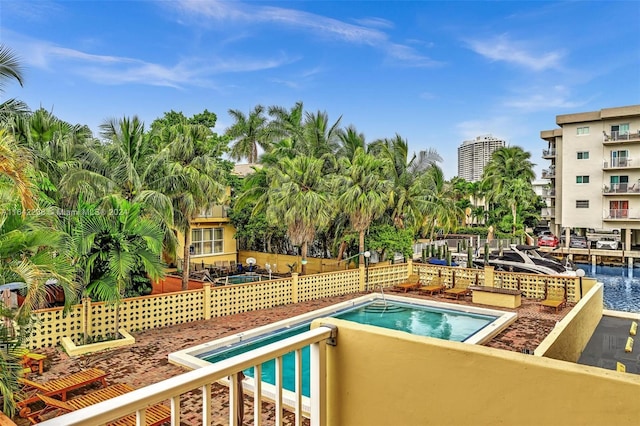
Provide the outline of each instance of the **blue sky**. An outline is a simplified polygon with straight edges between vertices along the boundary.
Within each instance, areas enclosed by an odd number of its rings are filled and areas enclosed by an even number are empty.
[[[169,110],[182,111],[187,117],[207,109],[217,114],[219,134],[232,123],[227,111],[236,108],[247,113],[257,104],[289,107],[302,100],[307,111],[326,111],[332,121],[342,116],[342,125],[354,124],[369,141],[398,134],[407,139],[411,151],[433,148],[444,158],[441,165],[448,179],[457,174],[457,147],[466,139],[489,133],[531,152],[538,173],[549,164],[540,157],[545,144],[539,137],[540,131],[555,128],[555,115],[640,103],[640,2],[605,1],[531,2],[341,1],[239,2],[231,1],[70,1],[0,0],[0,42],[15,50],[24,64],[25,86],[7,85],[1,98],[17,97],[34,109],[42,106],[65,121],[88,125],[95,131],[105,119],[137,115],[148,125]]]

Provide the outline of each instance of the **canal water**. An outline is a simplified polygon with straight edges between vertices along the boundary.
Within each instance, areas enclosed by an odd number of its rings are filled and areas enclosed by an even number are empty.
[[[608,309],[620,311],[640,313],[640,268],[633,268],[606,266],[583,264],[578,264],[575,266],[585,271],[585,276],[593,277],[604,284],[604,308]]]

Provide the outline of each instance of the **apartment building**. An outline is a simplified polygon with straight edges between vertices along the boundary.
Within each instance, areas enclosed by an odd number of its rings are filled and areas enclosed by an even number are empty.
[[[555,118],[559,128],[541,131],[540,136],[547,144],[547,148],[543,150],[542,157],[550,161],[550,166],[542,172],[542,179],[550,179],[547,195],[548,207],[541,212],[543,218],[549,221],[551,228],[556,234],[574,228],[613,230],[621,230],[625,249],[630,250],[632,245],[640,244],[640,105],[601,109],[597,111],[560,115]]]
[[[481,180],[485,165],[489,162],[494,151],[505,146],[505,141],[494,137],[490,134],[477,137],[473,140],[464,141],[458,148],[458,176],[470,182],[475,182]]]

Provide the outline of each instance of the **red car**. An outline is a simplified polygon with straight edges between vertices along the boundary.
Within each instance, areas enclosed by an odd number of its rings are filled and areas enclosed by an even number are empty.
[[[559,239],[554,235],[543,235],[539,237],[538,242],[538,246],[543,247],[551,247],[556,248],[559,244]]]

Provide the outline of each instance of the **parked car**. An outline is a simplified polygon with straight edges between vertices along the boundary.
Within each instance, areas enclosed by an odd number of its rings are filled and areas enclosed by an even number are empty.
[[[603,237],[597,241],[596,244],[596,248],[598,249],[602,249],[617,250],[619,247],[619,240],[618,242],[615,238],[609,237]]]
[[[551,247],[556,248],[559,244],[559,239],[554,235],[543,235],[538,238],[538,246],[543,247]]]
[[[547,229],[543,230],[541,230],[537,235],[539,238],[543,236],[553,236],[553,234],[551,230]]]
[[[588,248],[589,246],[588,242],[586,237],[576,235],[572,235],[570,236],[569,247],[572,248]],[[566,240],[564,236],[561,239],[561,245],[565,247],[565,242]]]

